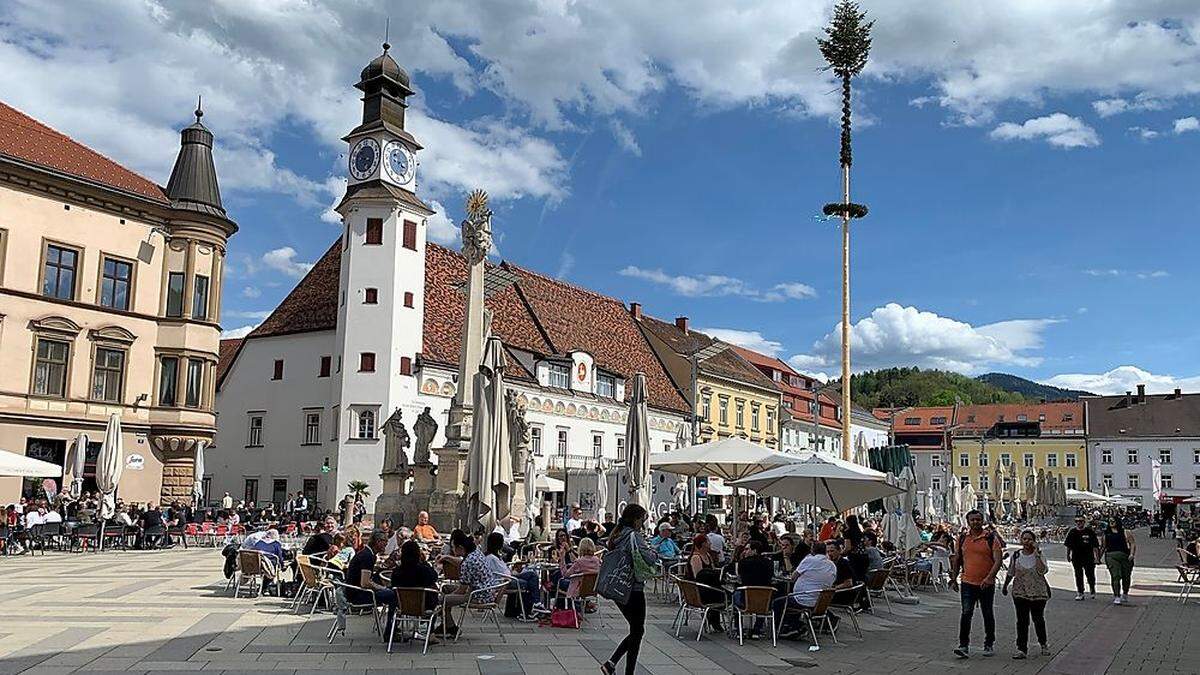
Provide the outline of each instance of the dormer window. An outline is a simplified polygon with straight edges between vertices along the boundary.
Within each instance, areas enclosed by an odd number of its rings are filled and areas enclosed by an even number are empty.
[[[614,376],[601,373],[597,375],[596,386],[596,395],[603,397],[615,398],[616,392],[616,379]]]
[[[547,366],[547,386],[568,389],[570,386],[570,369],[566,364],[550,363]]]

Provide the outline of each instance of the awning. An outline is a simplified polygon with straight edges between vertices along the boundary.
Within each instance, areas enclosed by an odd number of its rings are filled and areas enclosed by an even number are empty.
[[[64,467],[20,454],[7,451],[0,450],[0,476],[11,477],[43,478],[60,477],[64,476]]]

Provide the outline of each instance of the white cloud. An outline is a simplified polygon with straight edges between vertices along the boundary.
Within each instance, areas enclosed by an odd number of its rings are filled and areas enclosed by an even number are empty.
[[[1140,126],[1131,126],[1128,130],[1139,135],[1143,140],[1150,140],[1156,138],[1160,135],[1160,132],[1156,130]]]
[[[460,240],[460,230],[449,216],[445,208],[439,201],[432,200],[428,203],[435,213],[427,218],[427,239],[448,246],[456,246]]]
[[[1096,277],[1122,277],[1133,276],[1140,280],[1165,278],[1170,276],[1170,272],[1163,270],[1152,270],[1134,271],[1122,269],[1110,268],[1094,268],[1082,270],[1085,275]]]
[[[246,319],[252,319],[260,321],[264,320],[272,313],[271,310],[257,311],[231,310],[227,310],[222,312],[223,318]]]
[[[890,303],[872,311],[870,315],[851,326],[851,364],[855,371],[895,366],[916,366],[951,370],[969,374],[983,372],[995,366],[1036,366],[1042,359],[1034,353],[1042,347],[1044,331],[1058,319],[1021,319],[976,326],[913,307]],[[793,356],[788,362],[808,372],[838,367],[840,363],[840,324],[813,345],[810,353]]]
[[[1088,313],[1089,309],[1088,307],[1079,307],[1076,309],[1076,313],[1082,315]]]
[[[1177,134],[1200,130],[1200,119],[1194,116],[1190,116],[1174,120],[1173,131]]]
[[[260,324],[245,325],[237,328],[222,331],[220,335],[221,339],[235,339],[244,337],[256,328]]]
[[[1029,119],[1022,123],[1005,122],[996,127],[989,135],[995,140],[1044,140],[1050,145],[1063,148],[1092,147],[1100,145],[1100,139],[1095,130],[1078,118],[1060,112],[1041,117]]]
[[[273,269],[291,277],[298,278],[303,277],[312,268],[313,264],[295,260],[298,251],[289,246],[279,248],[263,253],[261,260],[266,267]]]
[[[576,263],[576,259],[574,255],[567,251],[563,251],[560,255],[559,265],[554,278],[561,279],[566,279],[573,270]]]
[[[815,289],[808,285],[796,282],[779,283],[765,290],[759,289],[738,278],[721,275],[669,275],[661,269],[646,269],[630,265],[617,272],[623,276],[641,279],[665,286],[677,294],[689,297],[717,297],[736,296],[759,302],[780,302],[788,300],[798,300],[814,298],[817,294]]]
[[[252,286],[246,286],[242,289],[241,294],[242,296],[248,298],[257,298],[261,296],[261,291],[258,287]]]
[[[771,340],[763,336],[760,332],[726,328],[703,328],[699,331],[717,339],[773,357],[778,355],[783,349],[783,344],[777,341]]]
[[[1142,93],[1132,99],[1112,98],[1093,101],[1092,105],[1094,110],[1100,117],[1105,118],[1128,112],[1161,110],[1166,107],[1165,103],[1158,99],[1147,96]]]
[[[631,154],[638,157],[642,156],[642,151],[638,142],[632,131],[624,124],[619,120],[613,119],[610,124],[611,131],[615,139],[620,147]]]
[[[1136,391],[1137,384],[1145,384],[1148,393],[1168,393],[1179,387],[1186,392],[1200,392],[1200,376],[1177,377],[1172,375],[1158,375],[1132,365],[1122,365],[1103,373],[1095,374],[1078,373],[1056,375],[1041,382],[1059,387],[1086,391],[1097,394],[1122,394],[1127,391]]]
[[[1169,276],[1169,272],[1162,270],[1153,270],[1155,271],[1140,272],[1135,275],[1139,279],[1148,279],[1165,278]]]

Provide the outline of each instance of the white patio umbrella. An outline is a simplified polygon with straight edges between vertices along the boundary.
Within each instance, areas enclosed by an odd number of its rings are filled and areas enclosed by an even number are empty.
[[[912,549],[920,544],[920,531],[913,517],[913,512],[917,504],[917,480],[912,465],[906,467],[902,473],[902,480],[905,490],[903,497],[903,508],[900,517],[900,535],[897,544],[898,548],[905,551]]]
[[[950,476],[943,494],[944,510],[943,517],[946,522],[956,523],[960,512],[959,507],[959,493],[960,483],[957,477]]]
[[[1029,514],[1032,515],[1032,510],[1037,504],[1037,476],[1034,468],[1030,466],[1025,477],[1024,488],[1024,495],[1028,508]]]
[[[70,489],[71,496],[77,499],[81,496],[84,479],[86,456],[86,451],[88,444],[88,437],[85,433],[81,432],[77,437],[74,445],[71,464],[72,468],[71,474],[72,478]]]
[[[931,487],[925,491],[925,497],[923,509],[925,518],[927,522],[932,523],[937,516],[936,499],[934,492]]]
[[[115,514],[115,495],[121,476],[124,462],[121,423],[119,414],[113,412],[106,426],[104,438],[96,463],[96,479],[97,487],[103,496],[101,508],[101,518],[105,520],[112,518]]]
[[[602,466],[598,464],[596,472],[597,487],[596,512],[596,516],[597,520],[602,520],[608,509],[608,477],[607,472]]]
[[[535,517],[540,514],[541,506],[539,480],[535,458],[532,452],[526,452],[526,461],[524,469],[524,489],[526,524],[531,526]]]
[[[1057,500],[1059,505],[1061,506],[1066,504],[1066,482],[1065,477],[1060,474],[1058,485],[1058,493]]]
[[[740,480],[733,481],[731,485],[756,491],[761,496],[774,496],[835,511],[842,511],[868,502],[904,492],[903,488],[888,483],[884,474],[839,458],[812,453],[795,456],[801,460],[770,469]]]
[[[62,477],[64,468],[58,465],[21,454],[0,450],[0,477],[47,478]]]
[[[202,440],[196,443],[193,472],[194,479],[192,492],[195,507],[200,507],[203,501],[203,479],[205,468],[205,450],[207,442]]]
[[[1091,491],[1071,489],[1065,489],[1065,499],[1066,503],[1092,503],[1101,504],[1110,500],[1107,497]]]
[[[648,437],[648,417],[646,393],[646,379],[644,373],[638,372],[634,376],[631,391],[629,413],[627,419],[625,435],[628,478],[628,501],[649,509],[651,505],[650,448]],[[688,424],[680,424],[681,429],[688,428]]]
[[[534,483],[536,489],[539,493],[556,492],[564,492],[565,488],[565,484],[562,480],[551,477],[543,473],[538,474]]]
[[[1101,481],[1101,493],[1105,498],[1111,497],[1111,489],[1107,481]]]
[[[969,511],[977,508],[978,504],[977,492],[973,484],[967,483],[962,492],[962,512],[964,516]]]
[[[1023,499],[1023,483],[1018,470],[1017,465],[1014,463],[1009,465],[1009,478],[1011,482],[1011,491],[1010,498],[1012,502],[1014,510],[1017,510],[1019,516],[1019,504]]]
[[[511,507],[511,487],[513,480],[511,456],[508,447],[508,434],[503,372],[506,366],[503,344],[498,337],[488,337],[479,371],[474,377],[474,403],[472,435],[468,461],[468,521],[482,524],[486,531],[491,531],[499,520],[510,514]]]
[[[782,453],[753,443],[738,436],[665,452],[649,454],[650,467],[665,472],[694,477],[714,476],[727,481],[735,481],[781,465],[798,462],[804,455]]]

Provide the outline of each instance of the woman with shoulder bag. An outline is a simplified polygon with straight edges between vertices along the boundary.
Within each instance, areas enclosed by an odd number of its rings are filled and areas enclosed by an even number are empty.
[[[1044,610],[1051,593],[1046,577],[1048,567],[1038,546],[1036,536],[1032,530],[1024,530],[1021,535],[1021,549],[1012,554],[1009,562],[1007,575],[1002,590],[1003,595],[1008,593],[1010,582],[1012,583],[1012,596],[1017,618],[1017,650],[1013,655],[1014,660],[1027,658],[1029,625],[1032,617],[1042,656],[1050,655],[1047,643]]]
[[[608,556],[618,556],[623,565],[627,565],[633,569],[631,588],[626,602],[616,601],[618,607],[629,625],[629,632],[618,645],[608,660],[600,666],[604,675],[613,675],[617,664],[622,657],[626,658],[626,674],[631,675],[635,672],[638,653],[645,629],[646,605],[644,590],[645,571],[658,564],[658,554],[648,546],[642,534],[648,511],[636,504],[629,504],[624,509],[618,522],[610,534],[607,542]]]

